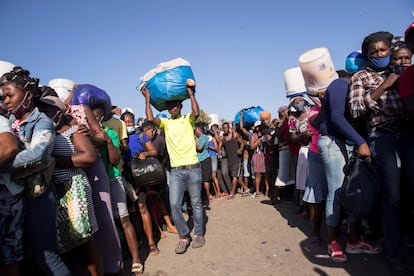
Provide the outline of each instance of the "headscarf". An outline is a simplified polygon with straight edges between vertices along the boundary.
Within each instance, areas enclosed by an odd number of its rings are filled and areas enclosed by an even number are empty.
[[[371,44],[376,42],[381,41],[385,42],[390,48],[391,46],[391,42],[393,38],[393,36],[391,33],[383,31],[379,31],[379,32],[372,33],[364,38],[361,48],[362,52],[362,55],[367,58],[369,57],[368,53],[368,49]]]
[[[268,111],[262,111],[260,114],[260,119],[262,120],[266,120],[271,118],[271,113]]]
[[[288,106],[283,105],[279,107],[277,111],[279,114],[280,114],[285,111],[288,110]]]

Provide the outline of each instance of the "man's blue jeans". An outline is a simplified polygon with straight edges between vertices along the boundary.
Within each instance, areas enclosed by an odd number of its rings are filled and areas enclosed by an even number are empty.
[[[190,230],[184,218],[182,211],[183,198],[185,190],[187,190],[189,194],[193,211],[194,230],[194,234],[198,236],[204,235],[204,213],[201,198],[201,187],[202,183],[201,172],[201,167],[190,169],[182,168],[172,168],[170,174],[169,194],[172,217],[180,237],[189,236]]]
[[[372,155],[373,162],[376,166],[380,177],[381,191],[381,206],[382,220],[384,232],[386,255],[389,261],[396,262],[402,262],[403,254],[403,250],[401,242],[400,225],[400,213],[399,209],[400,199],[400,155],[399,146],[400,148],[398,134],[383,132],[374,132],[369,134],[368,142]]]

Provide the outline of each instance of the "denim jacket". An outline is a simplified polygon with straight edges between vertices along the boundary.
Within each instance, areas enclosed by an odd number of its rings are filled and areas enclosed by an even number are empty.
[[[26,148],[18,153],[12,163],[12,167],[13,169],[30,167],[29,166],[42,160],[48,160],[52,159],[52,153],[55,136],[55,129],[52,120],[45,114],[39,111],[37,107],[36,107],[26,120],[19,125],[19,139],[24,145]],[[12,126],[14,121],[11,117]]]

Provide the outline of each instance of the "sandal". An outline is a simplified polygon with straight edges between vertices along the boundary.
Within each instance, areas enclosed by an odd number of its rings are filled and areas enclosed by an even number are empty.
[[[149,245],[150,251],[149,250],[150,255],[155,256],[159,254],[160,252],[160,251],[157,246],[156,244],[151,244]]]
[[[131,271],[133,275],[138,276],[144,275],[143,274],[143,265],[140,263],[133,263],[132,266]]]
[[[309,238],[309,243],[313,246],[320,246],[321,244],[321,238],[318,236],[313,236]]]

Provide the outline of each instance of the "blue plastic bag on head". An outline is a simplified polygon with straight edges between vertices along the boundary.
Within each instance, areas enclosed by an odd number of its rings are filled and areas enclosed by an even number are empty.
[[[178,58],[173,60],[159,64],[156,68],[151,70],[142,78],[142,82],[139,88],[146,86],[150,93],[150,104],[160,112],[167,109],[166,101],[178,100],[182,101],[188,99],[187,86],[187,80],[191,79],[195,81],[193,73],[189,62],[181,58]]]
[[[88,84],[81,84],[76,87],[73,91],[73,97],[72,95],[71,105],[86,105],[90,107],[99,104],[103,105],[105,110],[104,111],[105,113],[104,122],[112,117],[112,108],[111,99],[109,95],[103,90],[95,86]]]
[[[253,125],[256,121],[260,121],[260,115],[264,110],[262,107],[258,106],[254,107],[253,105],[252,107],[246,108],[243,109],[236,113],[234,120],[235,123],[238,124],[240,123],[240,112],[243,111],[243,123],[244,127],[249,127]]]

